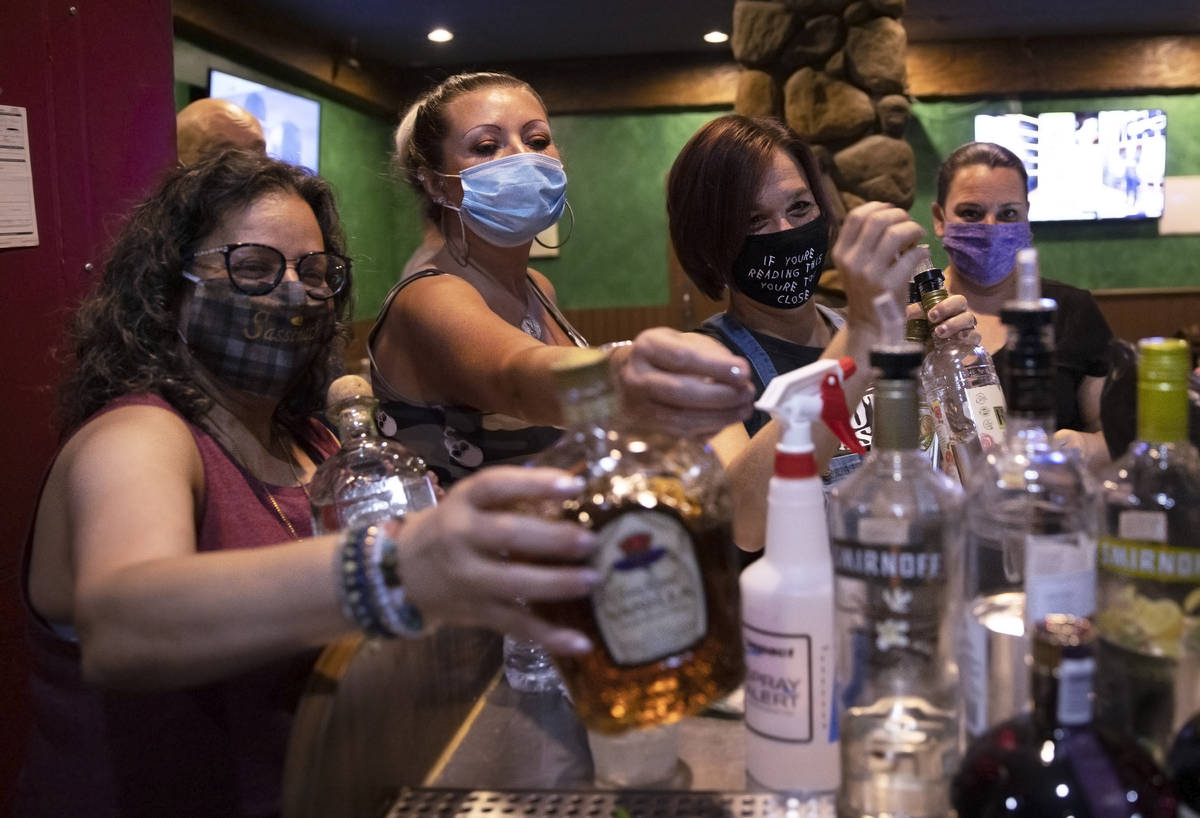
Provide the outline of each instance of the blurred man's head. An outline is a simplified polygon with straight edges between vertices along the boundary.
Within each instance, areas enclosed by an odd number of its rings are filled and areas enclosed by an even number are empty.
[[[179,162],[184,165],[191,165],[206,154],[232,147],[238,147],[265,152],[266,145],[263,131],[258,119],[233,103],[213,98],[205,98],[187,105],[177,115],[177,148]]]

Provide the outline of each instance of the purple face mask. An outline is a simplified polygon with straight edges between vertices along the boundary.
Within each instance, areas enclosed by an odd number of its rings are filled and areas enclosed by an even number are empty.
[[[1014,267],[1018,251],[1031,245],[1032,235],[1029,222],[1021,222],[990,224],[971,222],[945,222],[942,240],[943,246],[956,270],[969,280],[982,287],[990,287],[1004,280]]]

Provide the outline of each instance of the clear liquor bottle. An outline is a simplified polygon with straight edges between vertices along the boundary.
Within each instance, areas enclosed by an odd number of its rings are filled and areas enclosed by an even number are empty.
[[[937,425],[923,387],[918,380],[918,395],[919,448],[926,454],[936,471],[941,469],[941,449],[937,432]],[[932,329],[923,309],[920,289],[915,281],[911,281],[909,287],[909,313],[906,317],[905,326],[905,339],[921,346],[927,355],[933,338]],[[924,251],[923,257],[918,260],[917,272],[930,268],[928,245],[919,245]]]
[[[1005,434],[1006,402],[994,364],[987,350],[972,338],[973,333],[965,331],[946,338],[934,337],[919,375],[937,426],[943,470],[957,475],[965,487],[974,470],[980,466],[984,455],[1003,440]],[[949,296],[942,271],[930,264],[914,277],[922,296],[922,305],[927,312]]]
[[[829,515],[834,567],[838,674],[843,699],[839,719],[842,779],[837,801],[839,816],[945,816],[949,809],[949,779],[957,765],[959,737],[957,679],[953,651],[959,553],[961,549],[961,491],[950,477],[935,471],[919,449],[916,371],[924,351],[916,344],[899,344],[874,350],[870,361],[880,370],[875,387],[875,426],[872,450],[859,469],[831,492]]]
[[[1033,642],[1033,711],[999,724],[971,743],[951,789],[958,818],[991,818],[1002,815],[1023,818],[1169,818],[1176,814],[1172,784],[1152,758],[1132,741],[1093,722],[1091,694],[1095,663],[1093,630],[1088,620],[1055,614],[1037,626]]]
[[[1171,737],[1200,706],[1200,454],[1187,439],[1189,351],[1183,340],[1152,338],[1139,342],[1137,415],[1139,434],[1126,453],[1110,466],[1102,476],[1098,579],[1098,625],[1100,636],[1098,707],[1102,718],[1141,740],[1161,761]]]
[[[348,374],[336,380],[330,388],[326,416],[338,429],[341,446],[338,452],[320,464],[308,489],[316,534],[329,533],[390,518],[399,518],[413,511],[437,504],[431,480],[421,458],[412,455],[401,445],[379,435],[374,415],[377,403],[366,380]]]
[[[589,730],[609,733],[670,723],[697,712],[732,692],[742,681],[745,671],[740,616],[738,561],[731,530],[732,504],[717,457],[703,442],[639,433],[615,417],[617,400],[609,378],[607,356],[598,350],[581,349],[573,351],[554,371],[567,425],[561,440],[534,459],[537,464],[564,468],[584,478],[585,486],[578,496],[546,512],[571,519],[597,532],[602,544],[591,560],[604,580],[588,599],[537,606],[546,618],[584,631],[596,646],[590,654],[555,659],[577,712]]]
[[[959,665],[963,683],[964,723],[969,736],[1028,709],[1028,636],[1034,624],[1050,614],[1091,615],[1095,607],[1095,484],[1079,459],[1051,447],[1056,408],[1053,323],[1057,304],[1040,296],[1036,251],[1029,247],[1018,254],[1018,297],[1004,306],[1001,317],[1008,326],[1007,348],[1011,362],[1005,391],[1011,396],[1004,443],[988,454],[968,492],[964,624],[959,651]]]

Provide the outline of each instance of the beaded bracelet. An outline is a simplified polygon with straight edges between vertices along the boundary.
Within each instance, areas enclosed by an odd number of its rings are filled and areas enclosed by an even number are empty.
[[[372,637],[419,636],[424,633],[424,621],[418,609],[407,602],[396,567],[396,543],[376,524],[347,531],[338,550],[339,588],[344,616]]]

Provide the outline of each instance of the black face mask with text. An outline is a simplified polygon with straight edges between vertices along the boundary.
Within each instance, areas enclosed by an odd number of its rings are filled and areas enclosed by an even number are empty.
[[[739,292],[766,306],[784,309],[798,308],[810,299],[816,287],[822,271],[828,249],[828,225],[822,216],[800,227],[771,233],[748,235],[732,269],[732,284]]]

